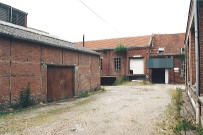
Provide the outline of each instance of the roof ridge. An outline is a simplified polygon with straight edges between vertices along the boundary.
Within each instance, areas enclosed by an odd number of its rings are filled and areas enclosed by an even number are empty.
[[[165,33],[160,34],[162,33],[157,34],[153,34],[156,36],[157,35],[173,35],[186,34],[184,32],[182,33],[167,33],[163,34]]]
[[[30,28],[24,28],[26,27],[19,26],[5,22],[0,21],[0,36],[1,34],[3,35],[10,36],[14,38],[35,42],[39,43],[43,43],[43,44],[57,47],[62,48],[78,51],[79,51],[92,54],[99,55],[99,54],[94,51],[91,50],[80,46],[74,43],[64,40],[54,37],[49,34],[48,34],[41,32],[29,29]]]
[[[119,39],[131,38],[140,37],[152,36],[152,34],[150,35],[144,35],[140,36],[142,35],[138,36],[135,36],[123,37],[109,38],[96,40],[90,40],[84,42],[87,42],[100,41],[108,40]],[[73,42],[75,43],[79,43],[84,41],[77,41],[79,42]]]
[[[56,36],[52,35],[48,33],[42,32],[39,31],[28,27],[25,27],[17,25],[7,22],[1,21],[0,19],[0,24],[10,27],[11,27],[22,30],[33,33],[40,35],[41,35],[55,39],[66,42],[74,44],[73,42],[68,41],[64,39],[62,39]]]

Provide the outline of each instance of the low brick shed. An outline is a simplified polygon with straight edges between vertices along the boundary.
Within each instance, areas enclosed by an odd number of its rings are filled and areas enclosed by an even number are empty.
[[[39,32],[39,31],[12,24],[6,22],[0,21],[0,106],[7,105],[10,103],[14,103],[19,100],[19,95],[22,87],[26,87],[29,81],[31,85],[31,95],[35,102],[47,102],[47,93],[52,93],[50,96],[52,100],[63,99],[69,97],[78,96],[80,92],[85,91],[89,91],[97,89],[100,87],[100,70],[99,63],[100,55],[95,52],[72,43],[60,39],[43,32]],[[48,70],[56,67],[56,72],[51,72],[55,79],[48,79]],[[61,94],[59,93],[67,88],[71,94],[67,95]],[[50,86],[54,82],[57,88]],[[52,92],[49,91],[48,87],[52,87]],[[64,76],[64,72],[71,75]],[[51,84],[48,80],[52,80]]]

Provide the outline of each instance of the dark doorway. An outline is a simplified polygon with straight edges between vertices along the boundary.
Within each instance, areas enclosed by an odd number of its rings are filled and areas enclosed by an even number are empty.
[[[65,99],[69,97],[73,97],[73,68],[71,67],[64,67],[52,66],[48,66],[47,73],[47,100],[48,102],[53,101]]]
[[[165,83],[165,69],[163,68],[156,68],[152,69],[152,83]]]
[[[101,85],[113,85],[114,81],[115,83],[116,78],[117,77],[101,77]]]

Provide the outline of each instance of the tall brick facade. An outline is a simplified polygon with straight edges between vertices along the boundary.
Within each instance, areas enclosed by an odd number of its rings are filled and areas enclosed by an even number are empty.
[[[0,106],[8,105],[11,103],[16,103],[19,99],[20,92],[23,86],[25,89],[29,81],[31,85],[31,95],[35,102],[37,103],[42,101],[45,102],[47,101],[47,78],[47,70],[49,66],[68,67],[73,67],[73,79],[73,90],[74,96],[79,96],[79,93],[83,91],[92,91],[98,89],[100,86],[100,66],[99,61],[101,56],[95,52],[80,47],[76,45],[69,42],[58,39],[56,39],[53,37],[38,33],[35,33],[24,28],[16,28],[16,26],[6,23],[0,22],[0,27],[2,26],[10,32],[10,29],[15,29],[15,33],[11,33],[8,35],[4,34],[5,31],[0,31],[0,96]],[[23,37],[18,37],[17,33],[26,35],[33,34],[33,36]],[[41,38],[37,39],[30,41],[28,41],[36,36]],[[54,45],[50,45],[51,42]],[[61,46],[62,43],[65,46]],[[13,34],[14,36],[9,36]]]
[[[140,47],[136,48],[129,48],[126,54],[121,54],[115,53],[112,49],[110,50],[102,50],[96,51],[101,54],[102,64],[101,76],[116,76],[120,77],[124,75],[130,75],[130,69],[129,71],[130,65],[130,58],[133,58],[133,56],[138,55],[142,56],[143,57],[145,62],[144,63],[145,66],[143,67],[146,67],[146,59],[149,58],[149,47]],[[121,70],[117,71],[114,68],[114,58],[121,58]],[[144,71],[145,74],[147,74],[147,68],[145,68]]]
[[[183,33],[179,33],[181,34],[157,34],[149,36],[131,37],[111,39],[92,41],[87,41],[85,42],[85,46],[86,48],[94,50],[101,54],[102,68],[101,73],[101,77],[120,77],[124,75],[136,79],[143,78],[143,75],[146,80],[152,81],[152,71],[153,69],[147,67],[147,61],[148,59],[159,58],[172,58],[173,60],[174,67],[169,69],[168,70],[168,78],[169,82],[167,83],[184,83],[185,79],[183,74],[181,71],[185,69],[182,69],[181,61],[182,63],[181,59],[182,57],[184,61],[184,52],[180,52],[183,50],[181,50],[184,46],[184,38],[185,34]],[[133,59],[142,59],[143,61],[143,65],[144,69],[142,74],[132,74],[130,71],[130,60],[132,60]],[[120,43],[128,48],[128,49],[126,54],[119,54],[114,52],[114,48]],[[115,70],[114,59],[115,58],[120,58],[121,62],[121,69],[119,70]],[[165,48],[165,52],[163,53],[158,53],[158,48]],[[77,44],[81,46],[83,45],[81,41],[75,44]],[[178,72],[174,72],[174,68],[178,68],[179,70]]]
[[[0,51],[1,49],[0,65],[1,69],[0,74],[0,104],[9,104],[9,102],[13,103],[19,99],[19,94],[22,87],[26,87],[28,82],[32,83],[31,84],[31,94],[33,98],[34,98],[36,102],[42,101],[46,101],[47,93],[47,65],[68,66],[74,66],[74,90],[75,96],[78,96],[80,91],[88,91],[98,89],[100,85],[100,78],[99,59],[99,55],[93,55],[75,51],[71,51],[66,49],[57,48],[55,47],[45,46],[42,44],[9,38],[1,36],[0,41]]]
[[[203,1],[197,0],[191,0],[190,5],[188,19],[186,32],[185,41],[185,45],[187,52],[186,56],[187,60],[186,67],[186,87],[188,95],[189,98],[194,109],[196,113],[196,120],[197,124],[199,124],[203,125],[203,110],[202,112],[203,99],[202,95],[203,95],[203,44]]]

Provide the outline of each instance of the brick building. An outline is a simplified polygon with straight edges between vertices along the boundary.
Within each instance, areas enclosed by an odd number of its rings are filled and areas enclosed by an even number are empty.
[[[190,4],[189,11],[187,26],[185,38],[186,57],[186,87],[187,93],[195,112],[196,112],[196,120],[197,124],[199,124],[203,125],[203,113],[202,109],[203,99],[202,95],[203,95],[203,44],[203,1],[197,0],[191,0]]]
[[[27,26],[26,22],[27,14],[16,9],[16,14],[14,8],[3,4],[0,4],[0,12],[1,10],[0,23],[0,92],[0,106],[7,105],[10,103],[14,103],[19,99],[19,95],[22,87],[26,87],[28,82],[32,83],[31,84],[31,95],[35,102],[45,101],[50,101],[68,98],[69,97],[78,96],[80,92],[85,91],[89,91],[97,89],[100,87],[100,74],[99,63],[100,55],[93,51],[82,47],[70,42],[62,40],[51,35],[47,33],[29,28],[25,27]],[[14,16],[11,20],[18,20],[16,21],[10,21],[10,16]],[[18,15],[22,15],[21,18],[16,19],[15,17],[21,17]],[[10,15],[11,12],[14,15]],[[9,11],[13,9],[12,12]]]
[[[184,54],[185,56],[184,49],[184,39],[185,35],[186,34],[183,33],[179,34],[155,34],[151,46],[150,58],[148,60],[147,68],[151,69],[150,70],[149,76],[150,80],[154,83],[184,83],[185,81],[185,59]]]
[[[154,83],[184,83],[184,42],[184,38],[185,34],[154,34],[156,35],[144,36],[132,37],[109,39],[93,41],[87,41],[84,43],[84,47],[91,49],[101,54],[101,58],[100,62],[101,68],[101,83],[106,85],[108,81],[111,83],[115,81],[116,77],[120,77],[124,75],[129,77],[131,79],[144,79],[149,80]],[[114,48],[120,44],[121,44],[128,48],[127,53],[125,54],[119,54],[114,52]],[[82,46],[83,45],[82,41],[75,44]]]

